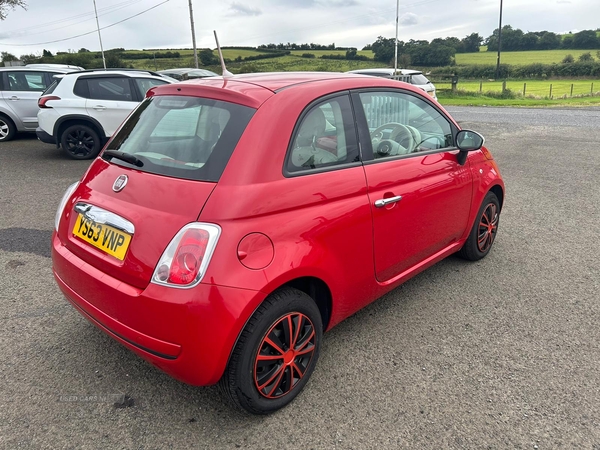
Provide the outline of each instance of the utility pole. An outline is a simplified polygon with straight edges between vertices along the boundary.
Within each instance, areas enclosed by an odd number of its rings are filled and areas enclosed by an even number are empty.
[[[198,57],[196,44],[196,40],[194,26],[193,12],[192,5],[192,0],[189,0],[189,6],[190,16],[191,28],[194,56],[195,68],[199,67],[198,61]]]
[[[396,19],[396,27],[395,42],[395,46],[394,67],[394,76],[396,76],[398,67],[398,40],[399,18],[399,0],[397,0]]]
[[[102,57],[104,69],[106,70],[106,63],[101,36],[97,11],[96,2],[96,0],[93,0],[94,7],[95,11],[95,15],[97,24],[97,28],[99,39],[101,50]]]
[[[498,40],[498,49],[497,58],[496,77],[494,78],[498,79],[499,77],[500,66],[501,50],[501,46],[502,24],[502,12],[503,0],[500,0],[500,14],[499,19]]]

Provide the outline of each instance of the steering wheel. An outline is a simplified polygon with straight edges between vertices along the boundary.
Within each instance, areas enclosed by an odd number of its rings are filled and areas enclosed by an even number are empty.
[[[376,128],[371,134],[370,134],[374,150],[383,138],[383,131],[391,129],[392,130],[389,137],[390,140],[398,142],[401,146],[407,149],[409,153],[414,151],[416,142],[420,141],[420,133],[414,128],[395,122],[391,122]]]

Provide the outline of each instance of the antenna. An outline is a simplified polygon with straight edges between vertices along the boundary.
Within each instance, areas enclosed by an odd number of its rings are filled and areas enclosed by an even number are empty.
[[[225,77],[229,77],[233,76],[233,74],[227,70],[225,64],[221,49],[219,43],[216,30],[213,30],[216,42],[220,60],[222,68],[222,76]]]

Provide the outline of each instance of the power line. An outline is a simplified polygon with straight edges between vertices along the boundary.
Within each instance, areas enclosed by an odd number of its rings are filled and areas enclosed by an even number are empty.
[[[38,43],[20,44],[12,44],[1,42],[2,45],[11,46],[35,46],[55,43],[69,40],[99,32],[97,29],[92,31],[88,32],[66,38],[45,42]],[[171,0],[164,0],[164,1],[147,9],[136,14],[114,23],[100,28],[102,30],[112,27],[136,17],[141,15],[162,5],[170,1]]]
[[[91,16],[91,18],[83,20],[82,21],[90,20],[94,18],[94,11],[91,12],[83,13],[76,15],[37,25],[34,25],[23,28],[7,31],[6,34],[13,33],[19,33],[33,29],[38,29],[62,23],[74,21],[78,19],[82,19],[87,16]],[[116,11],[144,0],[136,0],[134,1],[126,1],[113,5],[98,9],[100,13],[99,17]],[[52,29],[42,32],[55,31],[64,27]],[[38,32],[33,34],[39,34]]]

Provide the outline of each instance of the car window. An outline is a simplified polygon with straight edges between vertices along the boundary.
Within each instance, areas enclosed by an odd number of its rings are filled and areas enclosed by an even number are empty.
[[[286,170],[290,173],[323,168],[329,168],[360,161],[356,137],[354,121],[348,96],[344,95],[323,102],[312,107],[303,115],[292,137],[290,150],[286,159]]]
[[[454,147],[452,128],[450,122],[435,108],[430,104],[417,96],[399,92],[379,92],[360,93],[358,97],[367,121],[373,153],[375,159],[402,156],[420,152]]]
[[[425,75],[421,74],[415,74],[411,76],[411,83],[417,85],[424,85],[429,83],[429,81]]]
[[[75,89],[75,94],[91,99],[119,101],[134,101],[131,90],[129,78],[123,77],[94,77],[96,78],[79,79],[76,84]]]
[[[153,173],[187,179],[207,181],[218,181],[238,141],[255,111],[251,108],[236,104],[204,98],[180,96],[155,96],[147,99],[136,109],[108,145],[108,150],[118,150],[135,156],[143,162],[143,166],[135,169]],[[128,163],[113,159],[112,163],[125,165]]]
[[[152,88],[160,85],[167,84],[167,81],[160,80],[149,78],[134,78],[135,82],[142,96],[145,97],[147,91]]]
[[[7,72],[8,82],[8,90],[15,91],[44,91],[47,87],[43,71],[41,72],[13,71],[15,72]]]

